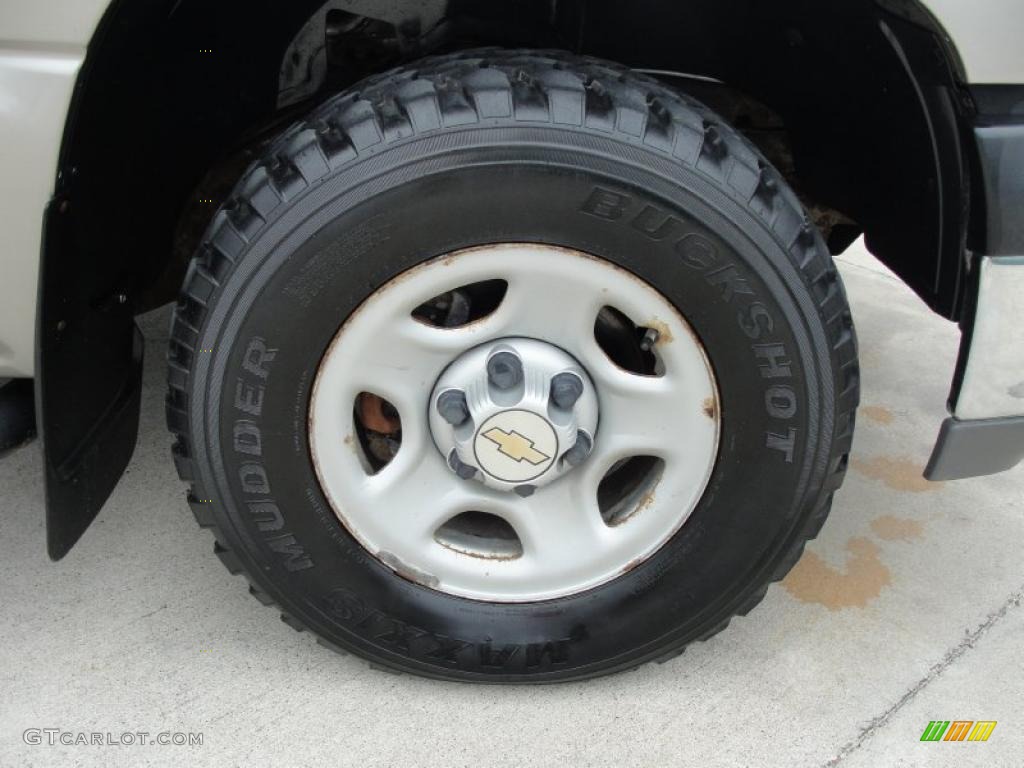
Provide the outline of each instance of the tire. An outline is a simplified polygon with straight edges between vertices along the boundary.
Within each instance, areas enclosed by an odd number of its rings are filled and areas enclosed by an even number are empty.
[[[284,133],[246,174],[210,225],[187,274],[173,320],[169,356],[168,424],[176,439],[172,453],[197,521],[216,536],[215,552],[232,573],[244,573],[256,598],[279,609],[290,626],[313,631],[324,645],[361,656],[381,668],[452,680],[495,682],[554,681],[597,676],[676,656],[692,641],[707,639],[760,602],[769,584],[785,576],[823,524],[846,469],[859,393],[856,341],[846,297],[829,252],[792,191],[752,145],[707,108],[660,83],[615,64],[561,53],[484,50],[428,59],[371,78],[328,101]],[[721,422],[717,456],[705,490],[684,525],[643,563],[601,586],[553,600],[498,604],[456,596],[410,581],[372,556],[333,514],[312,466],[307,419],[313,378],[337,329],[378,287],[439,255],[492,242],[549,243],[584,251],[620,267],[655,288],[685,316],[712,363],[719,388]]]

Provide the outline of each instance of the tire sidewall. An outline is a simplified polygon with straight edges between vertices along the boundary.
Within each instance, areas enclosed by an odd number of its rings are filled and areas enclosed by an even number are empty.
[[[767,580],[817,499],[830,454],[833,366],[814,304],[783,243],[748,207],[698,173],[618,140],[522,126],[468,129],[449,136],[443,145],[421,138],[372,154],[309,191],[264,228],[224,285],[200,335],[200,347],[214,351],[198,359],[189,402],[198,468],[211,493],[219,528],[258,584],[288,612],[329,642],[394,667],[449,678],[506,680],[578,677],[633,666],[714,629]],[[576,596],[529,604],[490,604],[454,597],[406,581],[368,554],[341,525],[319,487],[309,454],[307,419],[310,392],[322,354],[345,319],[376,289],[413,266],[458,249],[494,242],[541,242],[575,248],[609,260],[651,283],[685,316],[706,348],[719,385],[722,426],[718,460],[702,500],[680,531],[650,559],[614,581]]]

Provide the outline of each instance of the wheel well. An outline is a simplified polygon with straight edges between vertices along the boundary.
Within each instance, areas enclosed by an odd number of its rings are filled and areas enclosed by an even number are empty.
[[[179,0],[170,9],[142,0],[114,1],[92,42],[76,90],[63,147],[57,190],[76,212],[59,254],[46,253],[48,259],[79,264],[93,293],[125,292],[137,312],[173,299],[196,240],[249,162],[273,134],[327,96],[369,74],[424,55],[486,45],[563,48],[658,72],[717,109],[755,140],[792,183],[837,252],[864,230],[869,246],[938,312],[955,318],[961,298],[964,245],[967,235],[973,145],[967,134],[972,108],[955,51],[936,22],[913,0],[778,1],[662,0],[522,0],[515,2],[460,0],[293,0],[289,3]]]

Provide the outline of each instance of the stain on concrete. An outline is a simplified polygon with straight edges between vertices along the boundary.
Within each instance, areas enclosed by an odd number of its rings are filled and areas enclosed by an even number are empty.
[[[802,602],[821,605],[832,611],[848,608],[863,608],[878,597],[891,580],[890,570],[880,561],[878,546],[868,538],[858,537],[849,540],[846,545],[848,555],[844,570],[835,569],[813,552],[807,551],[790,573],[783,580],[782,585],[793,597]]]
[[[867,405],[860,408],[859,413],[871,421],[881,424],[887,425],[892,423],[895,417],[891,410],[882,406],[874,405]]]
[[[881,539],[888,541],[910,541],[921,537],[924,530],[923,524],[915,520],[888,515],[884,515],[871,521],[870,525],[873,533]]]
[[[921,466],[906,458],[889,456],[880,456],[869,459],[851,459],[851,466],[860,473],[883,483],[894,490],[918,493],[939,490],[945,483],[925,480],[922,474],[923,470]]]

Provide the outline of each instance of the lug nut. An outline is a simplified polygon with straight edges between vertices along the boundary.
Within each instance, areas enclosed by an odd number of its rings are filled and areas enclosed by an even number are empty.
[[[588,457],[592,450],[593,446],[593,442],[590,436],[585,432],[581,430],[577,432],[576,442],[563,456],[564,460],[571,466],[576,466],[580,464]]]
[[[469,410],[464,392],[455,389],[442,392],[437,399],[436,406],[438,413],[450,424],[456,427],[466,422],[469,417]]]
[[[583,392],[583,380],[575,373],[563,372],[553,377],[550,388],[551,398],[558,407],[565,409],[571,409]]]
[[[472,479],[476,475],[477,469],[470,465],[464,463],[459,457],[455,449],[452,449],[448,457],[448,465],[456,474],[460,478],[466,480]]]
[[[527,484],[523,485],[519,485],[514,488],[514,492],[519,496],[525,498],[531,496],[535,492],[536,488],[535,486]]]
[[[508,351],[498,351],[491,355],[487,362],[487,372],[490,382],[499,389],[504,390],[510,389],[519,384],[523,377],[523,371],[522,362],[516,354]]]

